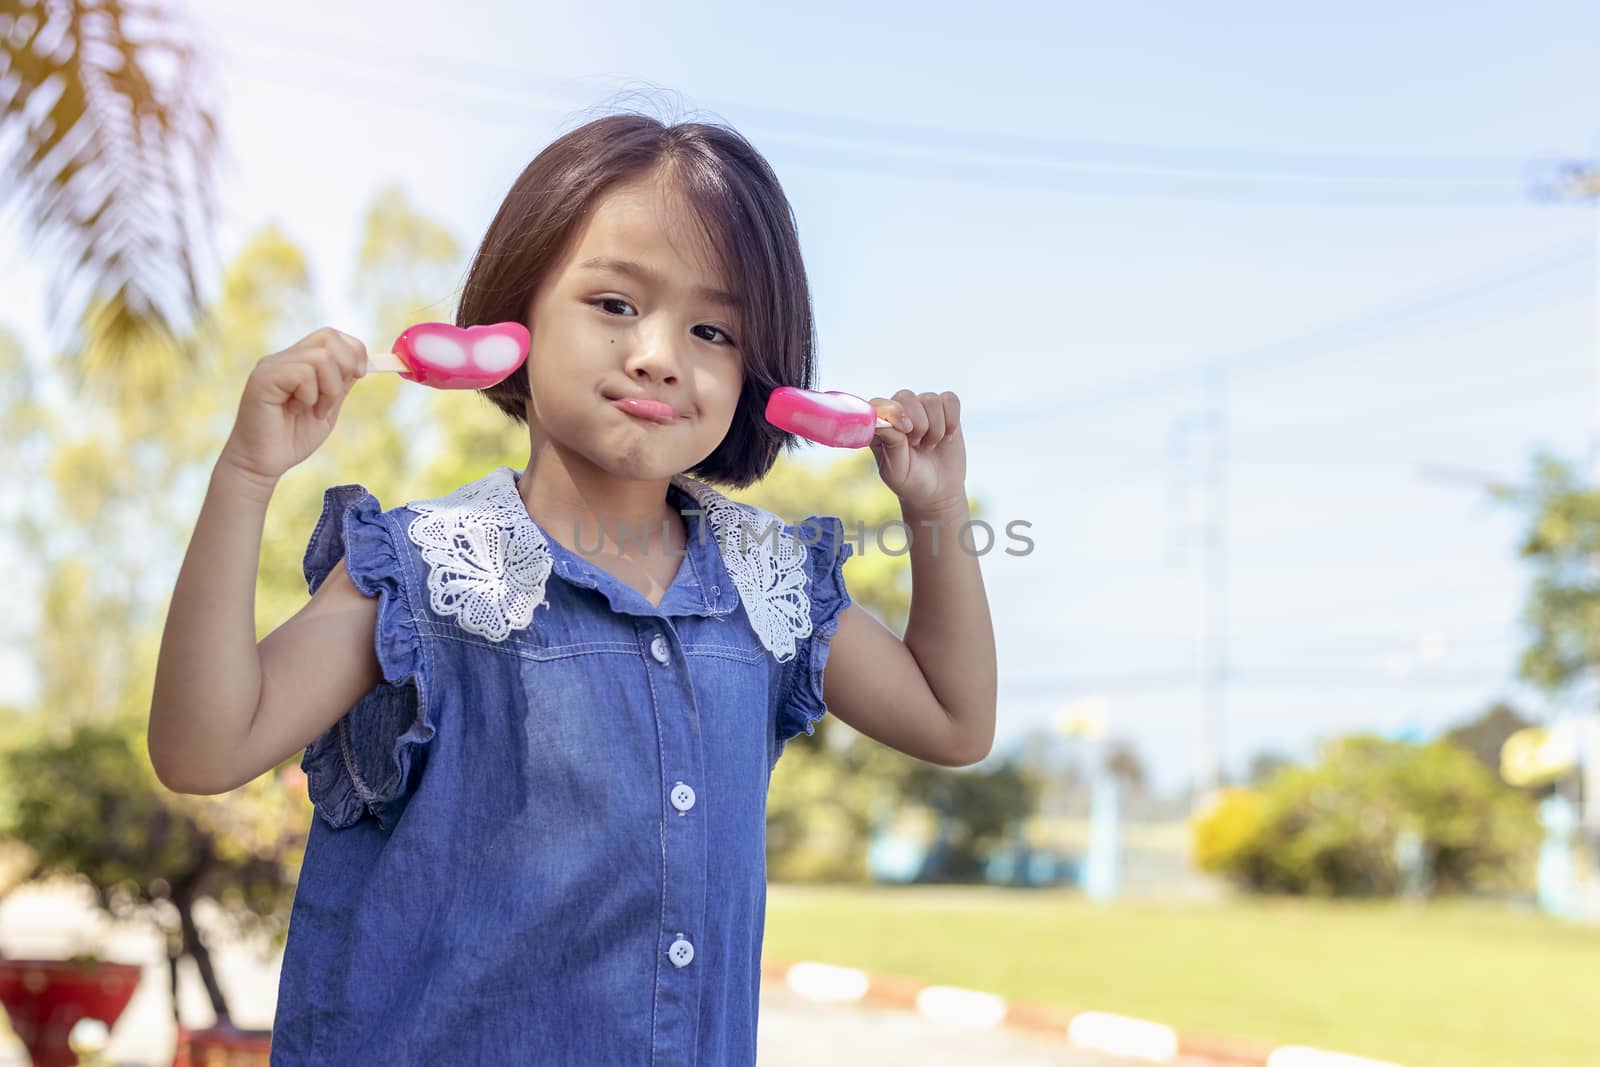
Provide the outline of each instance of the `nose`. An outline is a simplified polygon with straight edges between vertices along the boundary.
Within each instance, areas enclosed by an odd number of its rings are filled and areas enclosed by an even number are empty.
[[[676,384],[679,380],[683,357],[680,340],[662,335],[661,331],[643,332],[639,342],[628,357],[625,369],[631,379],[641,382],[652,382],[664,385]]]

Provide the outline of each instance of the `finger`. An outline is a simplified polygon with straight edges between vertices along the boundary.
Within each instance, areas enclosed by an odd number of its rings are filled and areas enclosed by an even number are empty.
[[[341,331],[334,330],[333,333],[339,342],[335,346],[341,371],[347,382],[364,376],[369,356],[365,344],[357,338]]]
[[[296,353],[305,356],[333,359],[341,377],[348,380],[359,376],[356,357],[358,352],[364,356],[364,345],[356,338],[332,327],[325,326],[314,331],[295,346]],[[365,362],[363,358],[358,367],[363,371]]]
[[[928,427],[921,440],[920,446],[925,448],[937,445],[946,436],[946,425],[944,405],[941,397],[938,393],[927,392],[919,396],[928,420]]]
[[[891,428],[879,428],[878,435],[870,443],[870,448],[874,456],[880,476],[884,482],[892,487],[903,479],[909,466],[910,449],[904,434]]]
[[[326,417],[331,421],[336,422],[343,404],[350,394],[348,391],[341,394],[329,410]]]
[[[319,393],[316,405],[311,412],[316,419],[324,418],[329,410],[334,406],[346,390],[339,364],[331,351],[324,349],[309,361],[316,375]]]
[[[897,449],[909,447],[907,436],[905,432],[893,426],[877,425],[875,429],[873,441],[874,445],[880,444]]]
[[[897,401],[875,398],[869,402],[889,419],[892,425],[876,427],[871,446],[881,462],[900,453],[909,451],[908,429],[901,429],[913,425],[909,416]]]
[[[308,411],[313,409],[319,397],[319,386],[317,377],[313,367],[306,363],[296,363],[284,364],[280,387],[285,391],[285,406],[299,405]]]
[[[325,340],[330,331],[329,327],[320,327],[298,340],[281,354],[289,354],[305,350],[314,347],[320,342]]]
[[[874,398],[869,402],[878,412],[880,416],[888,421],[892,427],[903,433],[909,431],[912,426],[911,420],[901,405],[895,401],[881,398]],[[880,432],[886,428],[879,427]]]
[[[928,427],[928,416],[919,397],[909,389],[902,389],[894,394],[894,398],[905,411],[912,423],[911,429],[907,432],[908,442],[912,448],[917,447]]]
[[[944,403],[946,423],[946,436],[955,435],[960,429],[960,400],[958,395],[951,391],[946,391],[941,394]]]

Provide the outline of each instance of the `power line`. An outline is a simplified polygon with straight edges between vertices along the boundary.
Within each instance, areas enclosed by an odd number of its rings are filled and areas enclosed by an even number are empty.
[[[992,149],[1022,153],[998,161],[1024,167],[1076,169],[1121,181],[1148,176],[1269,182],[1408,182],[1436,191],[1439,185],[1496,186],[1512,179],[1493,176],[1511,165],[1491,158],[1275,153],[1246,150],[1178,150],[1157,146],[982,132],[930,125],[756,110],[782,124],[794,124],[799,141],[839,145],[852,152],[900,154],[898,162],[964,164],[993,169]],[[1431,313],[1499,291],[1588,259],[1587,251],[1555,257],[1500,276],[1353,319],[1320,326],[1304,334],[1079,395],[1076,399],[1008,413],[1005,427],[1110,406],[1195,386],[1217,366],[1235,373],[1282,365],[1360,342],[1361,336],[1436,317]],[[287,59],[303,65],[308,55],[324,59],[320,73],[352,77],[360,68],[393,79],[395,70],[405,70],[407,84],[426,81],[482,96],[484,72],[511,80],[513,87],[498,94],[509,101],[534,103],[530,86],[539,88],[538,108],[557,112],[563,102],[577,103],[574,82],[534,75],[521,69],[426,55],[392,57],[390,66],[360,60],[361,48],[337,55],[306,50],[299,41],[294,50],[279,52],[275,64]],[[909,133],[983,151],[965,160],[948,154],[948,149],[896,142],[894,136]],[[439,75],[450,68],[471,70],[472,81]],[[1328,168],[1354,168],[1358,173],[1333,173]]]
[[[1374,191],[1406,194],[1386,203],[1412,205],[1515,203],[1524,179],[1522,162],[1495,158],[1318,153],[1176,147],[985,130],[913,122],[740,107],[763,128],[762,139],[845,160],[850,169],[911,173],[920,178],[955,178],[1042,185],[1128,196],[1158,195],[1166,199],[1200,198],[1257,202],[1277,196],[1303,199],[1303,192]],[[301,88],[311,87],[282,75],[285,63],[315,69],[323,92],[327,78],[398,81],[409,87],[430,87],[477,101],[469,108],[453,107],[430,91],[428,104],[483,120],[485,108],[513,107],[519,119],[530,109],[578,116],[595,101],[584,94],[585,82],[543,77],[521,69],[423,54],[389,56],[383,65],[361,58],[367,49],[354,46],[337,53],[308,49],[303,41],[275,47],[269,31],[238,52],[270,63],[269,79]],[[612,81],[608,91],[647,98],[659,88]],[[1341,203],[1375,204],[1371,196]],[[386,105],[393,97],[364,97]]]
[[[1046,405],[1031,406],[1007,412],[975,412],[980,424],[964,414],[963,425],[977,432],[1001,432],[1044,419],[1056,419],[1090,410],[1114,406],[1202,386],[1217,367],[1234,376],[1278,369],[1342,351],[1404,327],[1440,321],[1440,312],[1463,306],[1474,312],[1483,310],[1483,298],[1590,261],[1591,254],[1587,246],[1563,245],[1531,262],[1402,303],[1357,316],[1336,320],[1282,340],[1221,354],[1117,384],[1072,394]]]

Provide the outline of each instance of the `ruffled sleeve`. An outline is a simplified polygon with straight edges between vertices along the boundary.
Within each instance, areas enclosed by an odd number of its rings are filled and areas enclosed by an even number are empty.
[[[778,707],[774,759],[780,756],[787,741],[803,732],[810,736],[827,709],[823,697],[823,679],[833,637],[837,631],[840,615],[851,602],[843,576],[843,565],[853,553],[853,545],[845,538],[843,524],[838,518],[812,516],[790,530],[806,547],[805,574],[811,617],[811,634],[799,642],[789,683]]]
[[[301,765],[308,777],[309,796],[321,817],[335,829],[351,826],[370,813],[386,831],[393,826],[420,777],[435,728],[429,717],[429,664],[413,612],[407,560],[395,539],[402,535],[372,494],[358,484],[330,488],[305,555],[304,568],[310,591],[314,594],[341,558],[356,589],[379,602],[374,641],[383,680],[356,703],[330,729],[307,746]]]

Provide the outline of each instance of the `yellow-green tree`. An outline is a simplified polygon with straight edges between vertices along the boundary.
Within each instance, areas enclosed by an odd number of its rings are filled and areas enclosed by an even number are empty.
[[[0,446],[11,470],[47,470],[50,477],[26,482],[24,501],[5,516],[11,547],[36,575],[38,614],[19,637],[32,653],[36,684],[33,698],[8,719],[0,797],[0,824],[30,855],[26,877],[70,875],[86,880],[113,914],[147,916],[168,932],[173,981],[182,955],[193,957],[219,1019],[229,1014],[192,912],[198,898],[212,898],[236,933],[282,939],[311,813],[294,761],[223,797],[173,795],[156,782],[144,744],[156,653],[167,597],[212,466],[229,430],[242,384],[253,362],[315,328],[320,319],[304,254],[271,226],[250,240],[227,270],[205,332],[191,340],[207,357],[191,367],[155,340],[117,375],[79,384],[62,364],[41,373],[13,343],[0,344],[5,372],[0,415],[13,430]],[[304,602],[306,593],[298,563],[319,508],[322,486],[354,472],[383,492],[412,487],[426,464],[418,442],[437,429],[427,405],[408,404],[394,376],[374,375],[345,404],[339,434],[310,462],[287,478],[270,511],[256,619],[263,635]],[[453,264],[460,252],[394,194],[386,194],[369,214],[361,271],[377,319],[399,315],[419,284]],[[422,245],[372,230],[434,235]],[[114,343],[91,332],[91,345]]]

